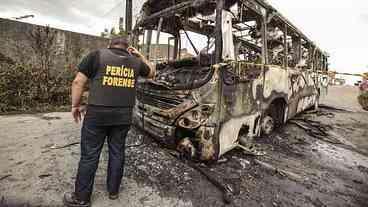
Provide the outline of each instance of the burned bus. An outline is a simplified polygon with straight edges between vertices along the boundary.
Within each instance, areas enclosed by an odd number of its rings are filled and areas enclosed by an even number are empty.
[[[318,107],[319,99],[326,87],[326,80],[328,68],[328,55],[321,50],[305,35],[269,4],[262,0],[189,0],[174,1],[148,0],[144,4],[133,32],[134,44],[156,64],[157,74],[153,80],[140,80],[137,89],[137,102],[134,115],[134,123],[164,144],[175,148],[188,157],[204,161],[216,160],[225,153],[237,147],[253,153],[252,144],[254,138],[269,134],[275,129],[297,114],[311,107]],[[187,55],[189,49],[195,55]]]

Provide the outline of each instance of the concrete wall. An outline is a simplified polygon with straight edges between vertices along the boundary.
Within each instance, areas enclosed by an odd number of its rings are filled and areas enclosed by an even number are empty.
[[[51,31],[55,32],[55,35],[52,52],[52,67],[54,72],[68,68],[72,69],[80,62],[81,58],[91,51],[102,48],[106,48],[108,44],[108,39],[99,37],[51,28]],[[38,28],[44,29],[46,27],[0,18],[0,53],[4,56],[10,58],[16,62],[22,64],[31,64],[36,65],[38,62],[39,56],[31,46],[34,40],[30,36],[31,32]]]

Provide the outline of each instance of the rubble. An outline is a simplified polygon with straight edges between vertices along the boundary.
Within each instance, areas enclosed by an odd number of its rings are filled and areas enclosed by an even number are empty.
[[[10,174],[8,174],[0,177],[0,181],[5,179],[13,175]]]
[[[328,133],[329,129],[327,129],[332,127],[327,125],[322,124],[322,123],[304,119],[292,119],[294,120],[289,120],[289,123],[295,124],[297,126],[306,131],[309,135],[327,142],[329,142],[333,144],[342,144],[339,140],[335,138],[330,134]]]
[[[302,177],[292,172],[286,170],[280,169],[268,163],[255,159],[254,162],[259,165],[266,169],[267,170],[280,175],[283,176],[287,176],[292,180],[296,181],[297,182],[302,182],[305,180]]]

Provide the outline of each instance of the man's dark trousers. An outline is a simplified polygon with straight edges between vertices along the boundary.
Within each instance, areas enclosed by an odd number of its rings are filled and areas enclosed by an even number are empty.
[[[119,189],[123,175],[125,150],[125,142],[126,136],[130,128],[130,125],[121,125],[101,126],[87,120],[84,120],[81,133],[81,158],[79,164],[77,176],[75,184],[75,193],[78,198],[85,201],[89,201],[93,190],[94,180],[99,161],[100,154],[106,138],[108,143],[109,153],[109,157],[107,175],[107,188],[108,192],[114,194],[119,192]]]

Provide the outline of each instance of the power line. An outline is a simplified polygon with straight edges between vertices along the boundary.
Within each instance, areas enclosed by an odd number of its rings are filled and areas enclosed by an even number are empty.
[[[118,7],[121,6],[123,6],[122,2],[120,2],[117,4],[111,9],[102,16],[99,18],[104,18],[105,17],[114,10]]]
[[[109,10],[106,12],[101,16],[98,18],[104,18],[108,15],[118,7],[123,6],[121,1],[118,3]],[[93,26],[94,22],[91,22],[91,23],[86,26],[89,27]],[[95,24],[94,26],[96,26]]]

